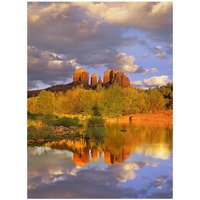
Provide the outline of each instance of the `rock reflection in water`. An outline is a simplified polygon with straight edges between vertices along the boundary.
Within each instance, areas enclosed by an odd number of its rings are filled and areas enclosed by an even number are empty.
[[[100,159],[103,152],[104,154],[104,159],[105,163],[109,165],[113,165],[124,161],[132,152],[143,153],[146,155],[151,156],[155,158],[167,159],[171,155],[172,151],[172,127],[138,127],[130,126],[126,127],[128,131],[125,133],[121,132],[120,129],[122,125],[117,124],[115,125],[107,125],[105,130],[106,134],[105,138],[97,139],[99,140],[91,139],[86,141],[86,140],[82,138],[79,140],[65,140],[50,142],[45,144],[44,146],[53,148],[54,149],[65,149],[73,152],[73,162],[79,166],[83,166],[89,163],[89,152],[90,148],[93,161],[97,161],[99,155]]]
[[[122,197],[147,198],[172,198],[172,126],[165,127],[135,126],[131,124],[126,125],[119,124],[105,126],[105,137],[98,140],[92,139],[66,140],[50,142],[41,147],[28,147],[28,197],[68,198],[88,198],[102,197],[124,198]],[[121,128],[126,128],[128,132],[121,132]]]

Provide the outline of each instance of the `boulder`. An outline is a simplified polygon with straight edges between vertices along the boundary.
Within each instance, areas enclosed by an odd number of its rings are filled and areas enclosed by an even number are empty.
[[[56,127],[58,128],[54,129],[54,132],[59,133],[63,132],[64,130],[64,128],[62,127]]]
[[[44,141],[44,139],[42,138],[38,139],[35,141],[38,143],[43,143]]]

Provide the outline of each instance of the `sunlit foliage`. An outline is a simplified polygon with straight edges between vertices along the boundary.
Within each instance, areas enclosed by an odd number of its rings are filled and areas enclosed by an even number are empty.
[[[60,92],[55,94],[45,90],[41,91],[38,97],[33,97],[28,99],[28,110],[30,113],[55,114],[83,115],[96,116],[109,117],[113,117],[132,114],[152,112],[169,109],[172,109],[173,105],[173,84],[169,84],[163,87],[145,90],[138,90],[131,86],[125,88],[121,88],[116,82],[108,88],[103,87],[98,84],[96,90],[89,90],[85,89],[81,86],[72,88],[65,93]]]
[[[48,91],[42,90],[39,94],[37,98],[36,105],[36,113],[48,114],[52,114],[55,110],[55,97],[54,93]]]

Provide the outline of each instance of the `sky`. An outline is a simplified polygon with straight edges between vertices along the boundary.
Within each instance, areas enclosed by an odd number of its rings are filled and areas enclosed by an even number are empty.
[[[173,40],[173,17],[172,13],[173,6],[172,2],[112,2],[108,3],[104,2],[99,3],[95,2],[73,2],[63,3],[53,2],[49,3],[35,2],[30,2],[28,5],[28,90],[43,89],[58,84],[66,84],[72,82],[73,73],[77,68],[81,67],[88,71],[90,76],[95,73],[103,79],[104,70],[111,69],[117,70],[124,73],[130,79],[131,85],[137,88],[146,88],[165,85],[173,81]]]

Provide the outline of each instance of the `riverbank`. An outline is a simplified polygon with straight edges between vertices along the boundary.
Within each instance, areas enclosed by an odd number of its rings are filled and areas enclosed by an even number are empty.
[[[118,117],[110,118],[104,118],[105,121],[109,123],[148,123],[152,124],[163,123],[168,123],[173,124],[173,110],[168,110],[164,111],[160,111],[153,113],[135,114],[122,116]]]

